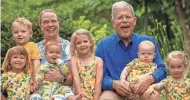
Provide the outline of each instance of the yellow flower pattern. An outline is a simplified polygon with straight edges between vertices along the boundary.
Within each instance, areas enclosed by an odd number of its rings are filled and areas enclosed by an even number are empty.
[[[38,93],[42,96],[43,100],[51,100],[51,97],[56,94],[61,94],[66,95],[64,94],[69,93],[71,92],[70,89],[67,89],[64,84],[63,86],[62,84],[57,82],[45,81],[44,79],[44,75],[49,71],[51,71],[51,69],[59,70],[58,66],[55,64],[51,64],[47,62],[46,62],[42,64],[41,64],[39,69],[38,70],[36,77],[36,81],[38,80],[42,80],[42,83],[38,84],[40,85],[38,91]]]
[[[179,83],[174,80],[171,76],[168,76],[167,78],[162,81],[163,82],[165,83],[166,94],[167,100],[190,100],[190,79],[189,79],[186,77],[183,78],[185,79],[184,83]]]
[[[28,99],[30,96],[30,83],[31,75],[28,73],[20,72],[22,73],[17,74],[13,72],[6,72],[2,74],[1,79],[1,90],[6,90],[8,94],[8,98],[6,99],[11,100],[28,100]]]
[[[137,78],[148,73],[152,73],[153,72],[157,69],[156,65],[152,62],[153,63],[147,63],[139,61],[139,59],[135,58],[137,59],[135,59],[128,64],[126,65],[128,66],[126,66],[129,73],[128,77],[127,78],[128,81],[130,82],[134,82],[134,83],[139,79]]]
[[[92,65],[90,66],[85,66],[81,65],[80,61],[78,61],[79,74],[81,85],[85,100],[93,100],[94,91],[95,87],[96,72],[96,68],[95,57],[94,57],[93,61],[94,60]]]

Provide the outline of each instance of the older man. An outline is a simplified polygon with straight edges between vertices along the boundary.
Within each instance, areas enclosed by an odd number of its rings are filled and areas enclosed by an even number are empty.
[[[102,58],[104,62],[104,73],[102,85],[103,92],[100,98],[100,100],[125,100],[128,98],[126,97],[131,97],[136,94],[131,94],[131,90],[129,87],[129,82],[127,82],[127,81],[123,83],[119,80],[121,72],[126,65],[127,64],[135,58],[137,58],[137,52],[139,43],[144,40],[148,40],[155,44],[155,53],[156,53],[155,57],[153,61],[157,64],[158,68],[157,69],[153,74],[147,75],[139,80],[138,81],[135,88],[135,93],[138,94],[142,94],[142,99],[152,99],[150,98],[152,97],[146,98],[143,94],[151,84],[158,82],[159,82],[166,77],[166,71],[164,63],[161,58],[158,49],[155,39],[149,36],[143,35],[136,33],[133,32],[134,28],[136,24],[136,19],[134,11],[132,6],[126,2],[124,1],[119,1],[121,2],[116,2],[112,7],[112,24],[116,31],[117,32],[99,41],[98,45],[97,43],[96,55]],[[157,96],[159,99],[159,94],[157,93],[153,96]]]

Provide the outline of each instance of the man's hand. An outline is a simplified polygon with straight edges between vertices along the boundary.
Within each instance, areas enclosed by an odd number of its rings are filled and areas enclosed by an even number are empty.
[[[61,79],[64,77],[59,73],[61,72],[56,70],[52,70],[46,73],[44,78],[45,78],[46,81],[52,81],[57,82],[61,82]]]
[[[122,96],[126,96],[131,95],[131,91],[129,87],[129,82],[125,81],[114,80],[113,83],[113,87],[116,91],[116,92]]]
[[[143,75],[138,81],[135,86],[135,94],[139,94],[140,95],[144,93],[149,87],[150,85],[154,83],[155,80],[154,79],[153,75],[147,74],[145,75]]]

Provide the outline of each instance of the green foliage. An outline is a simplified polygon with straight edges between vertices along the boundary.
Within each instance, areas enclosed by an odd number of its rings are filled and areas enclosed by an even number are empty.
[[[11,29],[11,25],[14,20],[19,17],[24,17],[28,19],[32,22],[33,26],[33,37],[31,37],[30,41],[38,42],[42,40],[43,38],[43,34],[40,29],[38,21],[38,17],[40,13],[43,9],[53,9],[56,13],[59,19],[60,23],[60,36],[63,38],[70,40],[72,33],[76,30],[80,28],[83,28],[89,30],[92,34],[95,40],[98,40],[106,36],[107,32],[107,27],[106,23],[102,24],[92,24],[92,20],[87,19],[85,15],[80,14],[80,12],[83,12],[84,7],[87,7],[89,1],[88,0],[84,1],[87,3],[84,3],[79,0],[71,0],[73,1],[67,0],[63,0],[65,1],[59,0],[41,0],[37,1],[29,0],[3,0],[2,3],[3,4],[1,8],[2,8],[1,35],[1,46],[1,60],[2,62],[8,49],[16,45],[14,41],[12,40]],[[73,4],[77,4],[78,5],[73,5]]]
[[[180,26],[179,27],[179,23],[176,21],[171,21],[170,24],[171,29],[171,33],[167,33],[166,29],[166,25],[162,25],[164,24],[158,21],[159,20],[152,18],[154,17],[151,17],[151,21],[153,25],[152,26],[148,26],[148,31],[147,35],[153,36],[156,39],[160,50],[159,50],[162,57],[165,59],[165,58],[169,52],[173,51],[174,50],[178,50],[183,51],[184,49],[184,44],[183,33]],[[171,38],[169,38],[169,35],[173,37]]]

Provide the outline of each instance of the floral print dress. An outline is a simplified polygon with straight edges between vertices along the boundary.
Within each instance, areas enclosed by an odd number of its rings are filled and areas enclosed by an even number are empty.
[[[89,66],[82,65],[80,61],[79,60],[78,58],[78,64],[79,74],[81,85],[85,100],[93,100],[94,90],[95,92],[95,87],[96,71],[96,61],[94,56],[93,63],[93,64]]]
[[[43,100],[51,100],[51,98],[53,95],[60,94],[65,95],[63,96],[67,97],[71,95],[74,95],[73,92],[70,87],[57,82],[53,82],[44,80],[44,78],[45,74],[49,71],[51,71],[51,69],[59,70],[58,66],[55,64],[51,64],[47,62],[46,62],[42,64],[41,64],[36,75],[36,80],[38,83],[38,80],[41,80],[41,82],[37,84],[39,84],[39,89],[36,91],[42,96]]]
[[[6,99],[11,100],[28,100],[29,97],[30,99],[30,83],[31,75],[27,73],[22,72],[18,74],[10,71],[11,72],[6,72],[2,74],[1,79],[1,90],[6,90],[8,94],[8,98]]]
[[[190,79],[189,79],[186,77],[184,77],[184,81],[185,79],[184,83],[179,83],[176,81],[170,76],[167,77],[167,78],[162,81],[163,83],[164,81],[165,87],[167,100],[190,100]]]
[[[139,61],[139,59],[135,59],[132,61],[128,64],[127,64],[126,68],[127,66],[127,72],[128,70],[129,74],[127,78],[128,81],[132,83],[134,82],[135,84],[139,77],[146,74],[152,73],[157,69],[156,65],[152,62],[153,63],[147,63]]]

